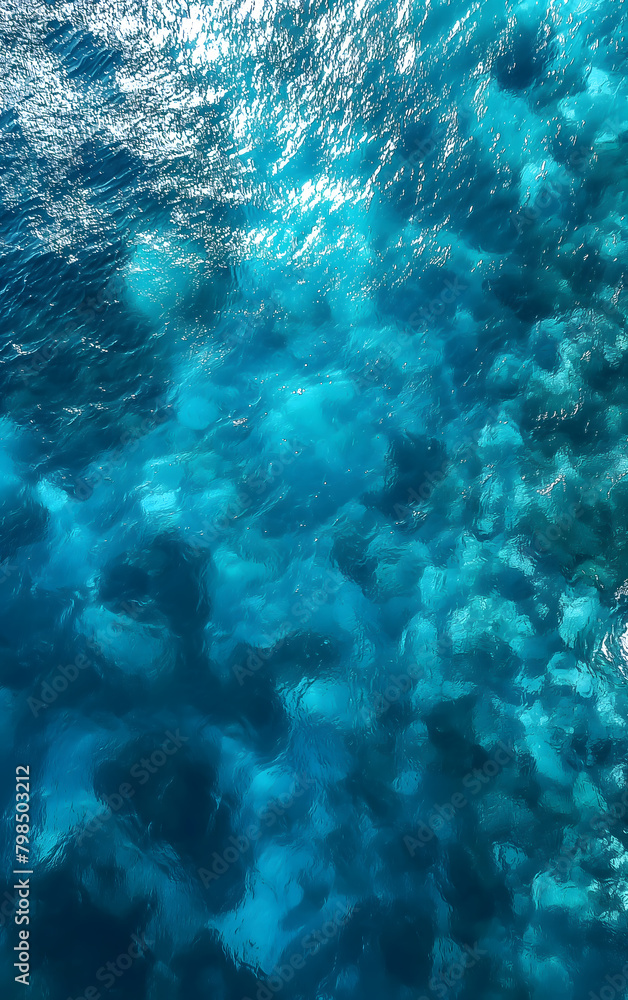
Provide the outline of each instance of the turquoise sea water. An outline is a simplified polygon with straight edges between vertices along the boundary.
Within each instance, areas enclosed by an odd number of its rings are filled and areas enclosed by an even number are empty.
[[[628,111],[626,4],[615,2],[339,2],[132,0],[0,2],[0,711],[4,737],[0,775],[3,815],[0,925],[3,995],[41,1000],[381,1000],[574,1000],[623,998],[628,985],[628,696],[628,334],[625,320]],[[15,765],[30,766],[29,987],[15,981]]]

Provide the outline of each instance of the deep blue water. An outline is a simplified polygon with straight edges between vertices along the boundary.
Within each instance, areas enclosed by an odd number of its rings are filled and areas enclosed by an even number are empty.
[[[624,0],[539,3],[239,0],[0,0],[0,670],[2,841],[0,943],[3,996],[55,1000],[551,1000],[622,999],[628,986],[628,332],[626,328],[628,145],[628,14]],[[30,767],[29,986],[16,982],[15,765]]]

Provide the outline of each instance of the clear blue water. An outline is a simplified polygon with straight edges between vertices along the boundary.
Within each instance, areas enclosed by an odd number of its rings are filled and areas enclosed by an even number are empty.
[[[625,308],[628,107],[626,5],[622,2],[482,3],[123,0],[5,1],[1,4],[0,153],[0,601],[3,845],[0,942],[4,996],[72,1000],[355,1000],[533,1000],[623,997],[628,978],[628,737],[628,377]],[[30,986],[14,982],[15,765],[31,766]]]

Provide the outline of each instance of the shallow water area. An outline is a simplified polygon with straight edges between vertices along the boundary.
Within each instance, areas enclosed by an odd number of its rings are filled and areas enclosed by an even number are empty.
[[[354,1000],[610,998],[628,990],[627,918],[628,436],[625,204],[628,104],[624,2],[511,3],[248,0],[196,3],[180,0],[4,1],[0,15],[0,635],[0,707],[4,732],[0,946],[6,997],[24,996],[15,972],[15,766],[30,766],[29,986],[41,1000],[201,1000]]]

